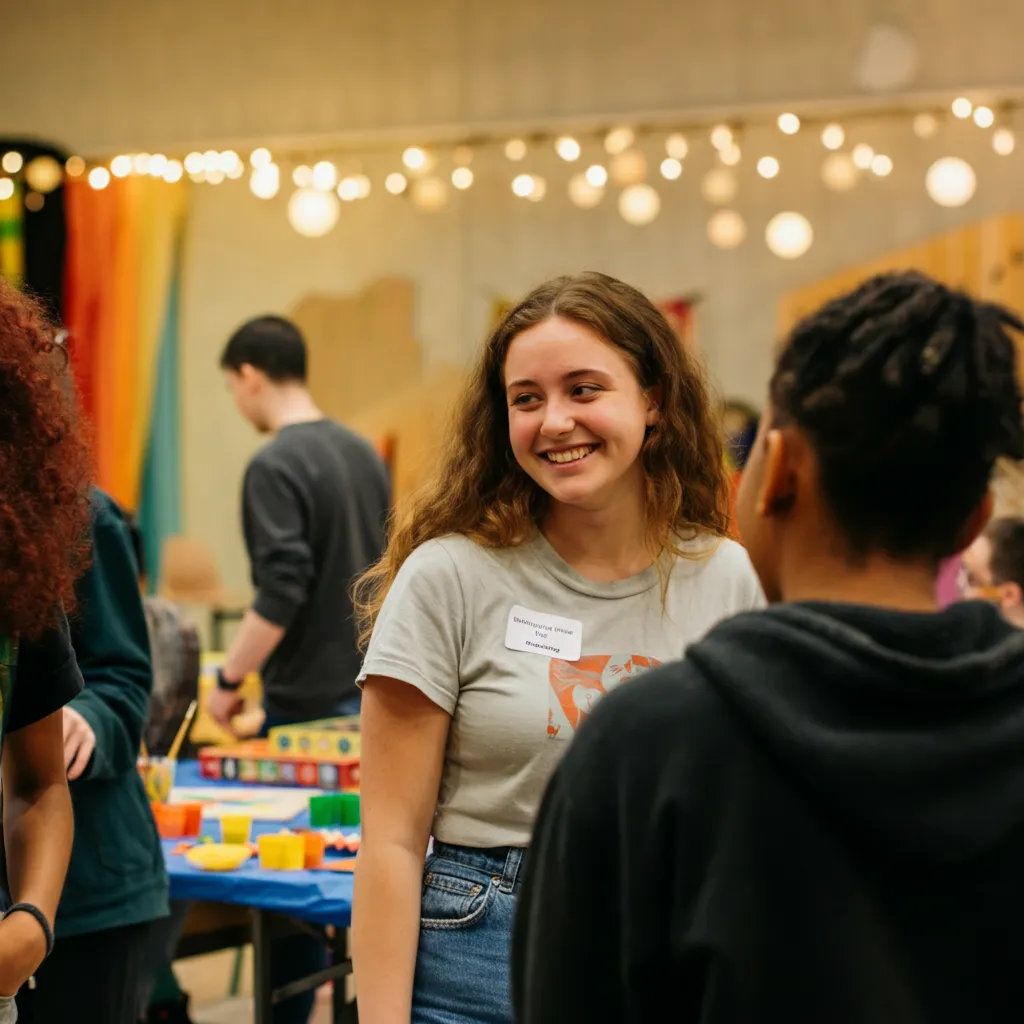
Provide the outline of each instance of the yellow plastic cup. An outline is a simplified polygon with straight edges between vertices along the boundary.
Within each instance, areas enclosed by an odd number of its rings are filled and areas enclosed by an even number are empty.
[[[250,815],[222,815],[220,819],[222,836],[222,843],[227,844],[249,844],[252,820]]]
[[[276,835],[262,835],[258,837],[260,864],[262,868],[270,870],[300,870],[304,868],[305,850],[305,841],[302,835],[278,834]]]

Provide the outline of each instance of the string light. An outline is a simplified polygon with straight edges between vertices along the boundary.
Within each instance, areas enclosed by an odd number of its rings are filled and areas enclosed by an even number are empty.
[[[618,206],[620,214],[627,223],[636,226],[644,226],[651,223],[659,214],[661,205],[660,196],[649,184],[635,184],[625,189],[620,193]]]
[[[733,132],[728,126],[719,124],[713,128],[710,135],[710,139],[713,146],[720,151],[733,144]]]
[[[321,191],[328,192],[334,188],[337,181],[337,172],[334,164],[327,160],[323,160],[316,163],[312,169],[312,174],[311,179],[313,187]]]
[[[833,123],[828,125],[823,129],[821,137],[822,143],[826,149],[834,151],[840,149],[845,140],[845,130],[838,124]]]
[[[133,168],[137,174],[144,175],[148,173],[150,158],[150,154],[146,153],[140,153],[135,155],[133,162]]]
[[[936,134],[939,124],[938,120],[934,114],[930,113],[921,113],[915,116],[913,123],[913,131],[918,137],[923,139],[930,138]]]
[[[292,179],[294,184],[300,189],[309,187],[312,183],[313,175],[312,169],[307,165],[299,165],[292,171]]]
[[[679,179],[683,172],[683,166],[679,159],[671,157],[666,157],[661,163],[660,168],[660,172],[665,179],[674,181]]]
[[[891,158],[884,154],[877,154],[873,159],[871,165],[871,170],[874,175],[878,177],[886,177],[891,174],[893,167],[893,162]]]
[[[206,172],[213,172],[219,170],[220,164],[220,153],[214,150],[208,150],[202,154],[202,169]]]
[[[276,196],[280,187],[280,171],[278,166],[273,163],[261,164],[253,168],[249,182],[250,189],[257,198],[268,200]]]
[[[168,163],[168,158],[163,154],[155,154],[149,159],[147,171],[149,175],[155,178],[162,178]]]
[[[13,180],[7,177],[0,177],[0,201],[8,200],[14,195],[15,189],[15,185]]]
[[[183,176],[184,169],[180,161],[172,159],[168,161],[162,175],[164,181],[170,184],[180,181]]]
[[[813,243],[813,230],[807,218],[797,212],[783,212],[772,218],[766,228],[766,242],[771,252],[782,259],[795,259],[805,254]]]
[[[190,176],[198,174],[202,172],[204,168],[203,155],[197,152],[192,152],[187,155],[184,161],[184,169]]]
[[[971,116],[973,105],[970,100],[964,97],[959,97],[953,101],[951,107],[953,115],[959,119],[966,119]]]
[[[741,161],[741,151],[738,145],[734,143],[720,150],[719,157],[722,163],[727,166],[735,166]]]
[[[608,172],[601,164],[594,164],[589,167],[585,173],[586,179],[590,185],[596,188],[601,188],[607,183],[608,177]]]
[[[719,210],[708,220],[707,231],[709,240],[717,247],[723,249],[733,249],[742,243],[746,235],[746,225],[742,216],[734,210]]]
[[[269,165],[272,161],[272,155],[269,149],[264,147],[260,147],[253,150],[249,157],[250,165],[254,168],[258,168]]]
[[[522,138],[513,138],[506,143],[504,150],[506,158],[514,162],[522,161],[525,157],[527,152],[527,144]]]
[[[986,129],[990,127],[994,124],[995,118],[993,111],[988,107],[984,106],[978,106],[973,113],[973,118],[976,125],[981,128]]]
[[[463,166],[455,168],[452,172],[451,178],[453,186],[459,190],[467,190],[472,186],[474,179],[473,171],[469,167]]]
[[[578,159],[581,153],[581,148],[576,139],[568,136],[563,136],[556,141],[555,146],[556,151],[562,159],[568,162],[572,162]]]
[[[242,166],[241,160],[237,153],[231,150],[221,152],[218,156],[217,168],[226,175],[231,176]]]
[[[609,131],[604,140],[604,145],[606,152],[613,156],[623,153],[633,145],[635,138],[634,132],[629,127],[619,127]]]
[[[925,183],[928,194],[939,205],[950,209],[964,205],[973,197],[976,187],[976,176],[972,167],[964,160],[954,157],[945,157],[932,164],[927,173]]]
[[[117,155],[111,161],[110,166],[110,170],[113,176],[119,178],[127,177],[131,172],[133,165],[132,157],[127,155]]]
[[[513,193],[520,198],[526,198],[533,192],[535,185],[533,176],[529,174],[522,174],[516,176],[513,180],[511,186]]]
[[[78,155],[73,155],[66,160],[65,171],[69,177],[76,178],[84,174],[86,169],[86,164],[84,159]]]
[[[673,133],[666,138],[665,147],[667,155],[672,158],[681,161],[685,159],[688,154],[689,150],[688,142],[685,136],[679,133]]]
[[[472,162],[473,156],[473,150],[468,146],[463,145],[457,147],[454,151],[453,156],[453,160],[456,166],[467,166]]]
[[[852,157],[853,163],[858,169],[866,171],[870,169],[875,156],[875,152],[871,146],[864,143],[860,143],[853,150]]]
[[[101,190],[105,188],[109,185],[111,179],[110,172],[104,167],[95,167],[89,172],[88,179],[89,185],[95,190]]]
[[[1015,146],[1015,137],[1013,132],[1006,128],[1000,128],[993,134],[992,143],[993,148],[996,153],[1001,156],[1007,156],[1013,153]]]
[[[835,192],[846,192],[853,188],[859,179],[860,171],[853,161],[849,154],[837,152],[831,154],[824,160],[821,171],[821,176],[826,187]]]
[[[597,206],[603,198],[604,192],[603,185],[593,185],[585,173],[578,173],[571,177],[568,186],[568,193],[571,202],[579,208],[588,209]]]
[[[6,172],[10,174],[16,174],[21,170],[24,162],[22,155],[18,152],[14,151],[8,151],[0,160],[0,167]]]
[[[340,206],[334,194],[310,187],[300,189],[293,193],[288,202],[288,219],[294,229],[303,236],[313,238],[322,237],[331,231],[337,223],[340,212]]]
[[[801,124],[799,117],[795,114],[791,113],[782,113],[778,119],[778,127],[785,135],[794,135],[799,131]]]
[[[757,172],[763,178],[768,180],[773,179],[778,175],[780,168],[779,162],[774,156],[765,156],[760,158],[757,164]]]
[[[400,195],[406,191],[408,184],[406,176],[399,172],[393,172],[388,175],[385,180],[385,188],[391,195]]]
[[[425,168],[427,160],[425,151],[418,147],[409,147],[402,153],[402,163],[409,169],[415,171]]]

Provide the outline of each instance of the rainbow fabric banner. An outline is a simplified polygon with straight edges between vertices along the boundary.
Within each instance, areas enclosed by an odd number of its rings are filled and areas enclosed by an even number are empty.
[[[75,378],[83,406],[93,426],[98,484],[125,508],[139,515],[153,566],[164,535],[177,531],[180,518],[178,347],[179,263],[186,216],[186,187],[140,176],[114,179],[106,189],[94,190],[82,181],[69,181],[66,188],[67,234],[67,268],[65,288],[65,318]]]

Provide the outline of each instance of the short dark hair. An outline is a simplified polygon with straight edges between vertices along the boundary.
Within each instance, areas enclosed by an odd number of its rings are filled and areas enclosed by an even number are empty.
[[[983,499],[997,457],[1024,458],[1024,428],[1012,330],[1024,331],[1024,324],[1003,307],[976,300],[915,271],[879,275],[829,303],[796,326],[779,357],[769,388],[774,412],[780,423],[793,422],[807,434],[819,459],[822,495],[851,556],[859,559],[876,550],[898,558],[927,557],[937,561],[956,551],[966,521]]]
[[[221,355],[220,364],[222,369],[238,372],[247,364],[264,373],[270,380],[281,383],[291,381],[305,382],[307,377],[307,350],[302,334],[292,322],[280,316],[268,315],[251,319],[236,330],[227,343]]]
[[[990,571],[993,584],[1014,583],[1024,590],[1024,519],[1017,517],[1005,517],[991,520],[983,534],[991,546]]]

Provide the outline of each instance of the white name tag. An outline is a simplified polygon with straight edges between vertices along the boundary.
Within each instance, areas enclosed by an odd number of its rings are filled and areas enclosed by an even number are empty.
[[[570,662],[580,660],[583,627],[581,621],[550,614],[532,611],[522,606],[514,605],[509,614],[505,642],[507,649],[540,654]]]

